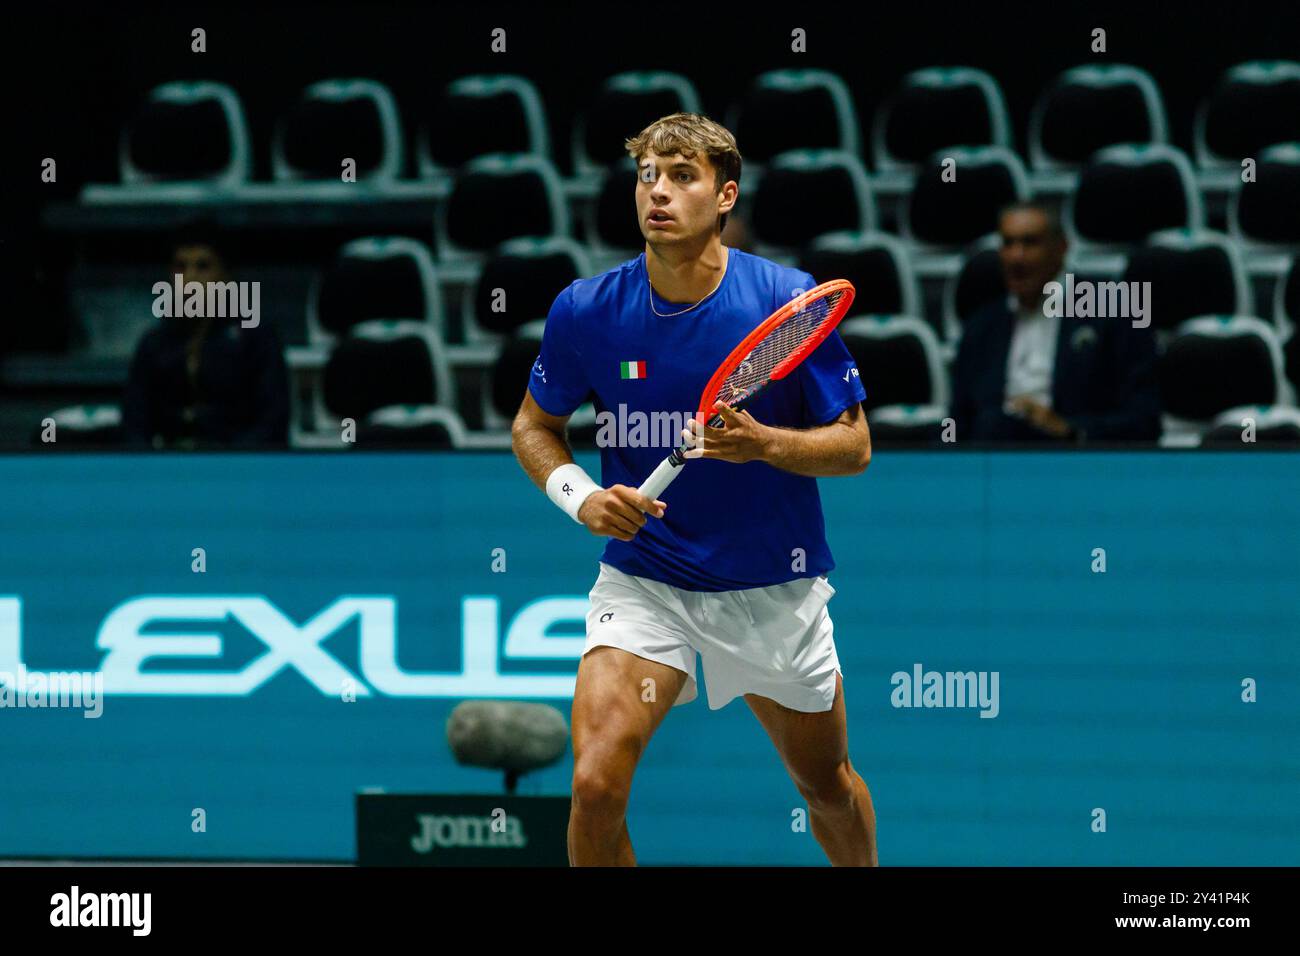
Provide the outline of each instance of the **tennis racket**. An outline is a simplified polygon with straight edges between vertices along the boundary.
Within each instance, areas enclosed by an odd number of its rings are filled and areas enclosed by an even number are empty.
[[[751,402],[773,382],[783,379],[820,345],[846,314],[855,294],[854,286],[847,280],[840,279],[826,282],[798,295],[771,315],[739,343],[721,364],[703,391],[696,420],[718,428],[724,421],[716,412],[720,401],[737,410]],[[653,502],[680,473],[691,445],[684,444],[667,456],[638,490]]]

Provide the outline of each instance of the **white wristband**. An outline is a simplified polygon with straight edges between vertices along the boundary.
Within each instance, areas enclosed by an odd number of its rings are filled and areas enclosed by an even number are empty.
[[[568,463],[558,467],[547,477],[546,490],[549,498],[576,521],[579,521],[578,512],[582,505],[590,494],[603,489],[576,463]]]

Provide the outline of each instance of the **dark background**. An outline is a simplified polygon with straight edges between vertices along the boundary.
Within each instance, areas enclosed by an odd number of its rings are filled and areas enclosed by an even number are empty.
[[[1129,63],[1152,71],[1164,93],[1172,144],[1189,151],[1193,111],[1224,69],[1246,59],[1300,56],[1300,4],[1293,2],[1207,2],[1050,3],[1018,1],[992,4],[949,2],[804,5],[778,12],[739,4],[199,4],[61,5],[5,11],[4,70],[11,101],[9,143],[0,155],[5,279],[10,295],[29,289],[33,269],[58,251],[42,247],[37,228],[40,205],[56,198],[73,198],[85,182],[116,182],[116,138],[123,119],[149,90],[163,80],[207,78],[229,83],[243,96],[254,149],[255,179],[268,180],[271,127],[307,84],[328,77],[367,76],[386,82],[397,97],[407,130],[417,125],[410,111],[435,97],[447,82],[468,72],[519,72],[540,82],[551,127],[553,151],[562,175],[571,171],[567,149],[573,116],[589,101],[599,79],[627,69],[664,69],[683,72],[695,80],[707,112],[719,119],[757,73],[780,67],[821,67],[836,71],[854,88],[865,144],[874,109],[908,70],[933,65],[968,65],[988,70],[1002,82],[1020,154],[1029,111],[1040,90],[1061,70],[1087,62]],[[58,158],[59,183],[39,183],[40,161],[48,155]],[[201,25],[207,32],[208,53],[190,53],[190,30]],[[508,53],[490,53],[490,30],[506,28]],[[1107,30],[1106,57],[1090,53],[1091,30]],[[790,30],[807,30],[807,54],[790,52]]]
[[[0,273],[5,292],[0,320],[0,352],[70,353],[81,345],[66,300],[66,277],[80,254],[77,235],[42,227],[42,210],[51,203],[74,200],[85,183],[117,183],[118,131],[147,93],[162,81],[206,78],[230,84],[242,98],[251,137],[254,181],[269,182],[272,130],[309,84],[325,78],[368,77],[388,85],[401,109],[407,153],[405,177],[414,177],[415,132],[450,80],[473,73],[518,73],[538,83],[550,127],[552,155],[562,177],[571,174],[570,139],[574,118],[592,102],[601,80],[623,70],[677,70],[693,80],[707,113],[721,120],[760,72],[784,67],[825,68],[837,73],[852,90],[861,128],[862,156],[869,160],[870,125],[877,109],[909,70],[930,66],[973,66],[989,71],[1003,86],[1016,151],[1025,157],[1027,118],[1037,97],[1062,70],[1085,63],[1128,63],[1151,71],[1164,97],[1171,143],[1190,154],[1194,111],[1227,68],[1245,60],[1300,57],[1300,3],[1288,2],[1017,3],[991,4],[947,2],[803,6],[779,10],[715,4],[193,4],[61,5],[7,9],[0,40],[11,131],[0,154]],[[317,223],[289,237],[251,229],[233,236],[235,256],[265,263],[321,261],[342,239]],[[165,230],[95,240],[94,255],[101,262],[163,261]],[[58,183],[40,183],[41,160],[50,155],[58,160]],[[507,30],[507,53],[491,53],[491,30]],[[791,30],[807,30],[807,54],[791,52]],[[207,53],[192,53],[190,30],[206,29]],[[1091,53],[1092,29],[1106,29],[1107,53]],[[34,408],[50,408],[67,397],[27,395]],[[114,400],[115,389],[104,388],[98,398]],[[428,241],[429,228],[411,234]]]

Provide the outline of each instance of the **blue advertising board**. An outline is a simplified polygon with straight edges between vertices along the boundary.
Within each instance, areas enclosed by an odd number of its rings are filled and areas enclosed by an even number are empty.
[[[102,697],[78,709],[11,693],[0,707],[0,857],[347,860],[353,858],[355,792],[500,793],[500,775],[455,764],[445,740],[445,720],[458,701],[486,696],[553,703],[568,716],[586,605],[602,543],[551,506],[508,454],[113,454],[0,455],[0,676],[102,675]],[[866,475],[820,481],[838,589],[830,605],[844,675],[851,758],[873,792],[882,865],[1295,865],[1300,863],[1300,454],[1177,453],[933,452],[879,453]],[[710,712],[704,696],[671,712],[640,764],[627,821],[640,862],[651,864],[823,864],[813,835],[792,824],[803,802],[743,700]],[[911,679],[932,673],[976,673],[997,691],[995,706],[915,706]],[[520,793],[566,795],[572,770],[572,756],[523,780]]]

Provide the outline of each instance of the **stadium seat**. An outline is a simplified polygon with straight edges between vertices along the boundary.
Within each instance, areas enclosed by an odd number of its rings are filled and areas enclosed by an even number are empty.
[[[48,450],[61,450],[89,448],[121,445],[123,439],[121,410],[117,404],[84,404],[60,408],[47,414],[34,428],[31,435],[31,445]],[[45,428],[43,421],[45,417],[54,421],[54,442],[42,441]]]
[[[342,418],[352,418],[360,425],[373,411],[393,405],[434,405],[454,410],[456,388],[441,342],[427,322],[398,320],[393,321],[377,320],[355,325],[332,351],[323,371],[321,387],[314,395],[314,424],[317,434],[337,436]]]
[[[250,140],[243,107],[237,94],[228,85],[211,82],[173,82],[154,87],[121,131],[119,161],[122,184],[133,188],[155,185],[198,184],[215,188],[228,188],[242,184],[250,178],[252,166]]]
[[[1195,444],[1195,437],[1202,433],[1219,414],[1242,405],[1294,405],[1294,393],[1283,376],[1282,350],[1272,327],[1258,318],[1246,316],[1203,316],[1187,320],[1167,343],[1158,365],[1164,418],[1162,444]]]
[[[459,415],[451,409],[428,405],[393,405],[372,411],[357,427],[356,449],[414,447],[431,450],[461,449],[467,446],[467,430]]]
[[[329,344],[346,335],[356,324],[375,319],[405,319],[426,322],[439,338],[446,338],[443,301],[432,256],[425,244],[403,237],[374,237],[355,240],[342,247],[332,262],[315,277],[308,296],[306,326],[311,344]]]
[[[595,271],[599,273],[635,255],[644,248],[645,242],[639,227],[634,193],[636,184],[636,164],[631,158],[626,156],[606,169],[597,199],[586,207],[585,235],[590,249]]]
[[[997,227],[998,211],[1006,204],[1029,196],[1028,182],[1021,160],[1008,149],[1001,147],[948,147],[933,154],[918,174],[913,190],[903,209],[900,231],[922,253],[953,252],[955,247],[965,246]],[[945,182],[945,169],[953,169],[955,178]],[[946,164],[947,160],[955,161],[955,168]],[[925,273],[925,266],[918,261],[918,267]]]
[[[1127,282],[1151,282],[1152,330],[1158,333],[1170,332],[1190,318],[1207,314],[1252,314],[1253,308],[1250,287],[1235,244],[1225,235],[1207,230],[1173,229],[1152,234],[1145,245],[1132,251],[1122,278]]]
[[[573,447],[593,450],[599,447],[598,438],[600,427],[599,414],[591,401],[577,408],[568,421],[567,436],[570,443]]]
[[[1275,285],[1273,311],[1275,324],[1284,339],[1300,325],[1300,254],[1292,258],[1285,274]]]
[[[393,181],[402,175],[404,164],[404,142],[398,110],[392,94],[383,84],[367,79],[335,79],[316,83],[305,89],[297,103],[277,125],[272,138],[272,171],[276,182],[321,181],[341,182],[344,158],[355,160],[357,183],[380,184]]]
[[[926,68],[909,73],[902,80],[899,88],[874,116],[872,131],[872,161],[881,191],[898,191],[910,188],[912,175],[937,150],[954,145],[1013,147],[1004,95],[997,81],[983,70],[965,67],[951,68]]]
[[[1189,160],[1181,151],[1169,145],[1124,145],[1108,147],[1094,154],[1080,171],[1077,189],[1067,198],[1062,222],[1068,237],[1077,252],[1106,258],[1122,255],[1156,231],[1175,228],[1201,229],[1205,218]]]
[[[448,84],[441,99],[432,106],[417,135],[417,162],[419,175],[425,179],[453,173],[471,159],[491,153],[530,155],[550,160],[550,148],[548,124],[541,96],[534,82],[524,77],[509,75],[480,75],[460,78]]]
[[[484,420],[489,428],[501,428],[508,427],[524,398],[532,368],[540,353],[545,320],[541,319],[526,323],[518,328],[504,345],[491,373],[489,402],[484,409]]]
[[[1037,100],[1029,118],[1028,151],[1036,191],[1064,192],[1073,186],[1079,166],[1100,148],[1123,143],[1166,143],[1167,121],[1162,95],[1149,72],[1129,65],[1083,65],[1061,73]]]
[[[1211,96],[1200,104],[1194,120],[1194,152],[1198,168],[1205,170],[1223,170],[1239,181],[1242,159],[1249,157],[1258,158],[1264,148],[1277,143],[1300,141],[1300,62],[1282,61],[1251,61],[1233,67],[1223,74]]]
[[[982,237],[969,245],[962,254],[959,268],[945,280],[943,291],[943,319],[945,330],[956,330],[946,337],[950,345],[960,334],[961,326],[971,314],[991,301],[1007,295],[999,253],[1002,239],[997,232]]]
[[[829,150],[797,150],[778,155],[769,164],[762,182],[756,188],[751,210],[750,226],[756,242],[755,251],[762,255],[791,254],[816,237],[829,232],[875,230],[877,222],[875,201],[866,172],[858,158],[851,153]]]
[[[505,241],[518,237],[569,236],[570,230],[569,217],[558,174],[549,160],[530,155],[495,154],[472,159],[460,169],[448,200],[439,205],[435,218],[435,232],[439,261],[443,265],[462,266],[468,263],[479,264],[484,255]]]
[[[920,315],[920,297],[905,246],[894,236],[880,232],[835,232],[818,236],[802,251],[798,267],[814,276],[819,283],[835,279],[847,279],[854,285],[855,295],[852,307],[856,313]]]
[[[553,237],[545,239],[522,238],[506,242],[485,262],[472,297],[465,297],[466,310],[465,321],[489,333],[507,335],[526,322],[546,317],[557,295],[575,280],[593,274],[585,251],[572,239]]]
[[[886,315],[859,316],[844,320],[839,327],[839,334],[858,366],[867,397],[863,404],[870,417],[878,409],[888,406],[933,406],[946,408],[949,401],[949,387],[937,337],[927,322],[912,316]]]
[[[1254,252],[1279,251],[1288,254],[1277,262],[1277,269],[1286,268],[1289,253],[1300,246],[1300,141],[1271,145],[1260,152],[1256,172],[1256,181],[1251,183],[1236,182],[1228,211],[1229,229],[1234,238],[1243,243],[1248,254]]]
[[[762,166],[781,154],[795,150],[820,149],[844,151],[859,156],[858,120],[849,88],[839,76],[824,69],[772,70],[756,77],[742,99],[727,111],[725,125],[736,137],[746,162]]]
[[[888,448],[897,445],[939,444],[942,440],[944,423],[950,409],[941,405],[892,405],[874,409],[869,415],[872,446]]]
[[[607,167],[626,158],[624,142],[658,118],[677,112],[701,112],[700,98],[692,82],[682,75],[662,71],[621,73],[604,80],[594,102],[574,119],[572,151],[575,175],[599,182]]]
[[[1293,328],[1290,334],[1284,341],[1283,349],[1284,371],[1286,378],[1295,393],[1300,394],[1300,332]]]
[[[1263,445],[1300,445],[1300,409],[1286,406],[1253,406],[1249,405],[1227,410],[1216,417],[1201,439],[1199,446],[1223,450],[1232,449],[1248,450]],[[1252,440],[1246,440],[1248,434]]]

